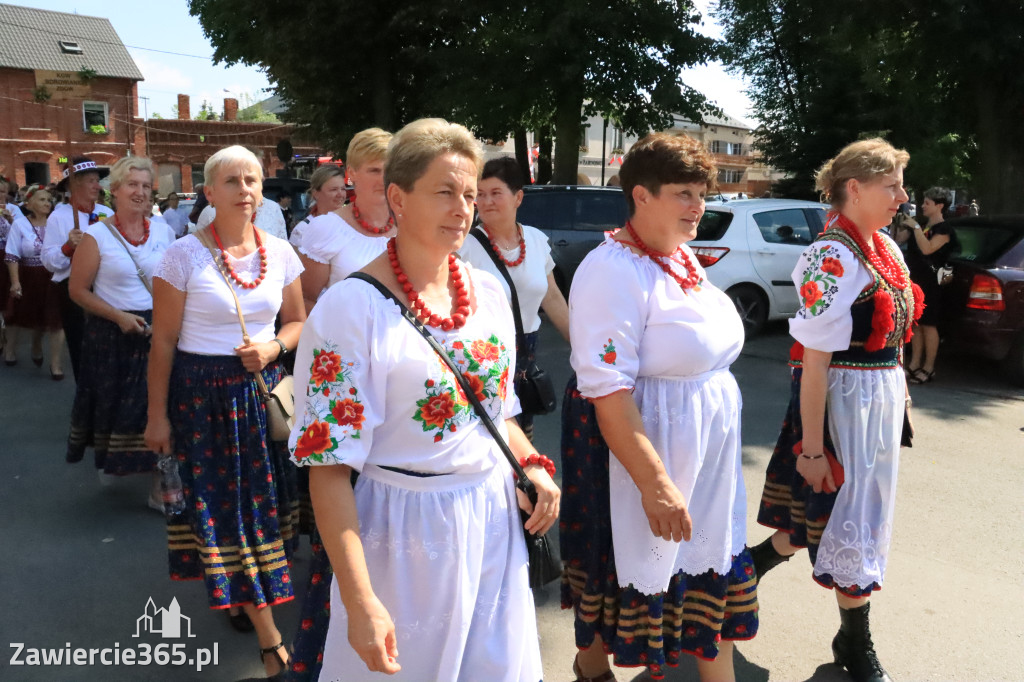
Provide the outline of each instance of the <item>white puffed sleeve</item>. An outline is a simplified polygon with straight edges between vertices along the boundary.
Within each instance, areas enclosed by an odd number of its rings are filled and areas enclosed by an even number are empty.
[[[162,279],[181,292],[187,292],[188,283],[193,267],[193,260],[190,248],[190,238],[186,237],[173,242],[167,249],[153,273],[152,277]]]
[[[569,299],[571,351],[570,362],[577,375],[578,390],[585,397],[594,399],[607,396],[619,390],[633,390],[639,370],[638,351],[646,323],[647,294],[643,289],[632,255],[621,251],[623,247],[606,242],[586,257],[574,276]]]
[[[342,219],[333,213],[313,217],[303,228],[297,247],[300,253],[321,264],[330,264],[337,254],[339,249],[339,237],[340,230],[345,229]]]
[[[851,307],[860,293],[874,281],[871,274],[845,245],[834,241],[818,241],[809,246],[802,254],[792,274],[801,305],[794,318],[790,320],[790,335],[806,347],[824,352],[833,352],[849,349],[852,332]]]
[[[387,369],[384,359],[376,356],[374,339],[380,310],[372,299],[370,287],[355,281],[340,283],[326,292],[305,322],[296,353],[295,372],[295,405],[296,423],[289,440],[292,461],[301,466],[343,464],[360,471],[372,447],[374,431],[383,419],[386,390]]]

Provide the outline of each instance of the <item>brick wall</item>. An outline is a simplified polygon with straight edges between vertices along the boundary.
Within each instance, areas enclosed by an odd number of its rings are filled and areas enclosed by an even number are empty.
[[[50,182],[61,178],[62,166],[57,159],[69,155],[87,155],[101,165],[108,165],[127,154],[130,140],[135,138],[137,95],[135,83],[127,79],[97,78],[92,81],[88,100],[107,103],[109,133],[98,135],[84,131],[82,100],[51,100],[42,103],[34,101],[35,77],[32,71],[0,68],[0,174],[13,178],[20,186],[27,183],[25,163],[42,163],[48,169]]]

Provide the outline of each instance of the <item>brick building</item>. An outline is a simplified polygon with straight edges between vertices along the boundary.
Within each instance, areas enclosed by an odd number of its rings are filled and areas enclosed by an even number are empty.
[[[137,127],[137,84],[143,76],[107,19],[0,4],[0,174],[15,180],[21,185],[36,182],[44,183],[61,179],[63,157],[83,154],[105,166],[132,151],[133,129]]]
[[[108,19],[0,4],[0,175],[14,180],[20,185],[59,181],[65,157],[85,155],[104,167],[129,154],[150,157],[159,168],[155,184],[162,195],[172,191],[190,191],[201,180],[204,161],[222,147],[240,143],[254,150],[262,159],[267,176],[274,176],[283,166],[275,153],[279,141],[290,140],[297,154],[318,155],[319,147],[296,136],[296,126],[288,124],[238,122],[238,100],[225,98],[221,121],[192,120],[188,95],[178,95],[178,119],[139,119],[137,83],[144,78]]]

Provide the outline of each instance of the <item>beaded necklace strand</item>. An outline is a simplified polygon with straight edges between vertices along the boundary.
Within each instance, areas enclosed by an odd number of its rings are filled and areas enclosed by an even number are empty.
[[[118,215],[115,213],[113,222],[115,227],[121,235],[130,245],[138,247],[146,243],[150,234],[150,221],[144,218],[143,221],[144,232],[142,238],[139,240],[134,240],[128,236],[122,228],[120,222]]]
[[[519,254],[517,258],[512,261],[506,259],[502,251],[498,246],[496,241],[492,236],[490,232],[485,226],[481,225],[482,228],[487,235],[491,243],[491,247],[494,252],[506,267],[514,267],[524,263],[526,252],[525,237],[521,227],[517,222],[517,229],[519,237],[519,245],[518,243]]]
[[[229,276],[233,280],[240,286],[245,289],[254,289],[266,278],[268,259],[267,261],[266,248],[262,243],[259,234],[259,232],[253,224],[253,231],[256,245],[258,249],[260,260],[260,274],[255,280],[248,282],[240,278],[229,261],[229,256],[223,246],[215,227],[215,223],[210,223],[211,232],[220,251],[222,262]]]
[[[672,254],[665,254],[655,251],[646,245],[641,239],[631,223],[627,220],[626,227],[627,231],[637,247],[677,283],[684,292],[700,283],[700,278],[689,257],[682,249],[678,249]],[[673,257],[677,255],[681,256],[683,265],[688,274],[685,278],[676,273],[664,259],[679,261]]]
[[[377,227],[372,225],[361,217],[359,210],[354,200],[351,204],[352,213],[354,218],[362,229],[376,236],[382,236],[388,233],[394,226],[394,217],[390,215],[387,221],[382,227]]]
[[[458,264],[458,260],[454,254],[448,254],[448,264],[450,279],[456,289],[453,304],[453,311],[450,317],[443,318],[438,314],[431,311],[416,291],[401,267],[397,254],[396,240],[393,236],[387,243],[387,251],[390,264],[397,279],[408,299],[409,306],[422,324],[448,331],[463,327],[470,312],[468,288]]]

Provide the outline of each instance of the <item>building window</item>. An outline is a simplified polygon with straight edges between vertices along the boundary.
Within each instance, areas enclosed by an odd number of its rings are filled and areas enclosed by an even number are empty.
[[[104,132],[109,130],[108,111],[108,106],[106,102],[97,102],[85,101],[83,104],[83,127],[85,131],[92,132]],[[101,127],[104,131],[99,131]]]
[[[720,169],[718,173],[718,182],[722,184],[733,184],[742,182],[743,172],[742,170],[728,169]]]
[[[733,155],[743,155],[744,152],[742,143],[728,143],[728,154]]]
[[[612,150],[624,150],[624,137],[622,129],[617,126],[614,129],[612,137]]]

